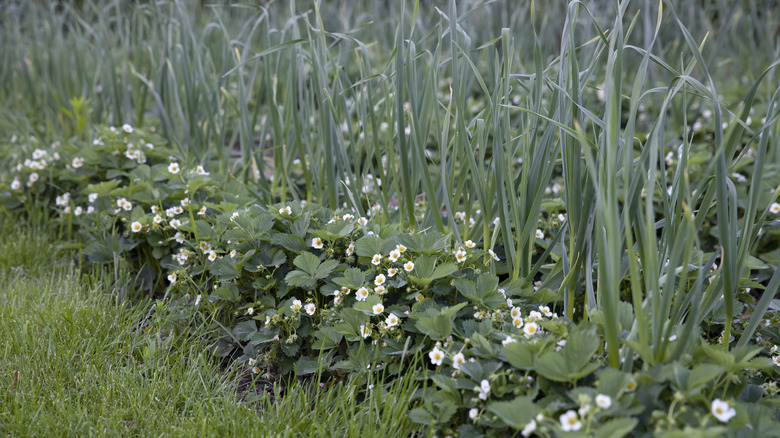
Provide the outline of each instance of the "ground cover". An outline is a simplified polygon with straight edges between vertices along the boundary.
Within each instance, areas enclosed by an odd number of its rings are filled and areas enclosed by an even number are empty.
[[[263,402],[263,391],[242,400],[261,414],[287,404],[319,399],[324,412],[345,399],[350,413],[383,412],[361,426],[468,436],[484,434],[633,436],[687,434],[767,436],[778,433],[778,249],[780,196],[776,60],[777,39],[755,37],[771,34],[778,18],[746,2],[729,6],[701,1],[701,8],[593,1],[539,11],[529,6],[455,1],[437,9],[424,4],[372,13],[385,18],[367,27],[365,4],[346,11],[330,3],[256,8],[238,5],[188,9],[181,3],[126,5],[69,4],[53,9],[19,4],[6,8],[8,47],[5,95],[11,135],[3,141],[0,192],[5,218],[52,222],[81,272],[98,273],[116,302],[166,308],[166,330],[203,331],[185,357],[196,351],[220,358],[257,380],[285,382],[291,390],[281,398]],[[90,70],[68,69],[63,56],[75,54],[79,46],[91,46],[103,57],[78,52]],[[336,419],[319,429],[328,434],[354,424]],[[312,381],[335,389],[310,395]]]
[[[206,350],[203,330],[173,331],[167,308],[128,305],[106,293],[108,285],[99,277],[80,278],[75,267],[57,247],[52,230],[39,227],[12,226],[4,222],[0,269],[0,335],[4,340],[0,365],[0,434],[11,436],[194,436],[272,435],[276,436],[321,435],[357,436],[370,433],[410,435],[415,429],[405,415],[409,401],[402,382],[388,390],[381,404],[377,396],[358,397],[360,388],[347,383],[315,391],[316,381],[282,388],[278,384],[263,388],[263,392],[246,392],[246,384],[239,388],[242,372],[234,367],[223,368]]]

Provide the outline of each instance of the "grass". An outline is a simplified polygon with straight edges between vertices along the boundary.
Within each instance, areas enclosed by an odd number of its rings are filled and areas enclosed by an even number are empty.
[[[4,225],[0,262],[0,336],[4,341],[0,351],[0,436],[214,436],[260,435],[265,436],[318,436],[413,435],[416,429],[406,417],[412,391],[411,379],[400,380],[380,391],[372,391],[365,402],[360,398],[357,384],[339,383],[326,390],[314,390],[311,383],[294,382],[286,388],[283,397],[279,384],[269,391],[238,393],[239,377],[233,368],[222,369],[206,349],[199,332],[172,336],[164,307],[150,313],[144,306],[129,307],[112,299],[102,282],[81,280],[67,260],[59,260],[52,233],[44,229],[23,228],[14,230]],[[250,395],[254,402],[241,401]]]

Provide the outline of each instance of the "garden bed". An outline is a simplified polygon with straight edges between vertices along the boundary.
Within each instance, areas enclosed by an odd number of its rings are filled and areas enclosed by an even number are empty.
[[[63,85],[69,103],[55,117],[43,111],[41,136],[19,128],[1,142],[0,201],[9,220],[50,221],[59,229],[60,244],[85,272],[102,272],[119,301],[165,305],[170,333],[197,327],[208,332],[208,353],[233,370],[247,406],[282,406],[289,394],[308,398],[350,397],[351,407],[390,398],[408,403],[387,415],[433,434],[476,436],[488,434],[630,436],[691,434],[777,436],[780,411],[778,305],[780,155],[775,64],[767,60],[748,82],[718,94],[724,79],[716,74],[697,13],[661,4],[646,12],[594,1],[590,10],[570,3],[554,26],[521,6],[508,18],[516,27],[485,37],[477,24],[501,20],[502,1],[464,10],[454,1],[444,10],[393,12],[373,36],[390,38],[366,46],[364,27],[347,33],[323,30],[337,22],[323,4],[300,15],[277,8],[252,10],[254,22],[230,8],[187,12],[172,4],[138,5],[114,12],[134,23],[123,37],[145,40],[143,31],[167,33],[150,13],[177,18],[180,32],[232,31],[223,21],[246,24],[225,47],[214,34],[155,43],[139,54],[130,49],[104,61],[127,71],[125,104],[99,93],[76,97]],[[72,52],[79,43],[102,44],[95,36],[111,28],[94,6],[67,6],[61,11],[18,5],[28,18],[7,33],[7,41],[43,41],[27,28],[39,20],[68,23],[69,32],[51,29],[60,50]],[[44,62],[60,56],[54,51],[32,61],[31,76],[50,81]],[[560,32],[554,53],[539,37]],[[183,50],[181,59],[158,64],[168,50]],[[8,104],[19,114],[34,114],[17,99]],[[539,26],[520,36],[524,19]],[[655,48],[672,37],[676,48]],[[704,15],[721,7],[705,2]],[[12,64],[17,79],[25,64]],[[98,83],[113,77],[98,70]],[[773,17],[751,24],[769,26]],[[194,77],[187,61],[201,69]]]

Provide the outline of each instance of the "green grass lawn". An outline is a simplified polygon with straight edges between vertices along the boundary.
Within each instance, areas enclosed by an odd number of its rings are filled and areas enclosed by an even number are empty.
[[[202,333],[191,333],[186,337],[169,335],[164,309],[152,313],[142,306],[129,307],[113,299],[100,281],[85,281],[79,278],[74,267],[55,248],[54,234],[44,229],[12,229],[5,225],[2,235],[6,237],[0,247],[0,383],[0,436],[215,436],[324,435],[328,436],[411,435],[415,430],[404,414],[408,408],[409,380],[399,382],[365,403],[357,403],[358,388],[346,384],[319,391],[310,390],[315,382],[289,385],[283,398],[262,391],[263,385],[248,393],[259,401],[252,403],[241,402],[248,394],[237,391],[240,378],[232,369],[224,370],[210,357],[201,341]]]

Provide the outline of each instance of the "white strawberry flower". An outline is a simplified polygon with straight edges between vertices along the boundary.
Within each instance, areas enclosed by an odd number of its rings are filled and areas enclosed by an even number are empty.
[[[602,394],[598,394],[595,398],[595,402],[598,407],[602,409],[607,409],[611,406],[612,402],[611,398],[607,395]]]
[[[736,411],[729,403],[716,398],[716,399],[712,401],[711,408],[711,412],[714,417],[718,420],[723,423],[727,423],[730,419],[736,416]]]
[[[530,323],[526,323],[523,327],[524,336],[527,338],[530,338],[539,332],[539,327],[537,323],[533,322],[528,322]]]
[[[62,207],[67,206],[70,202],[70,195],[67,191],[65,194],[59,195],[55,198],[55,204]]]
[[[483,379],[480,384],[481,385],[477,388],[479,395],[478,393],[478,397],[482,400],[487,400],[487,398],[490,392],[491,388],[490,384],[489,384],[488,380],[484,379]]]
[[[579,420],[576,411],[570,410],[564,414],[560,416],[560,422],[562,430],[566,432],[571,431],[576,431],[581,430],[582,424]]]
[[[302,303],[301,301],[296,299],[296,301],[295,299],[290,307],[292,311],[296,313],[300,311],[302,307]]]
[[[368,298],[369,294],[369,292],[367,288],[366,287],[362,287],[358,289],[356,293],[356,297],[357,301],[364,301]]]
[[[459,370],[460,370],[462,365],[466,363],[465,358],[464,353],[460,352],[456,354],[455,354],[452,359],[453,363],[453,368]]]
[[[530,422],[525,425],[520,434],[524,437],[530,437],[536,429],[538,424],[536,422],[533,418]]]
[[[433,347],[435,348],[430,352],[429,353],[429,357],[433,365],[441,365],[444,358],[444,352],[437,347]]]

